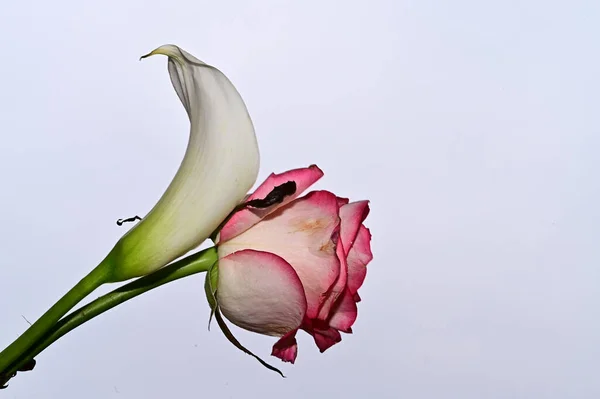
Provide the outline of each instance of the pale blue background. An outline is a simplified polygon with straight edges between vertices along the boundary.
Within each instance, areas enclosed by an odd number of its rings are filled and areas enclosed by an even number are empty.
[[[0,346],[5,346],[28,326],[21,315],[32,321],[105,255],[126,228],[114,225],[117,218],[146,213],[163,192],[179,164],[187,141],[188,121],[170,84],[164,57],[139,62],[137,57],[162,44],[174,43],[223,70],[241,91],[255,123],[262,153],[261,178],[272,172],[317,163],[327,174],[318,186],[355,199],[371,199],[374,260],[370,266],[354,334],[321,356],[307,335],[302,333],[296,366],[281,365],[288,378],[283,380],[231,346],[218,330],[206,332],[207,312],[200,276],[175,283],[124,305],[73,332],[38,358],[38,369],[15,379],[2,398],[528,398],[600,398],[600,266],[599,232],[600,68],[600,3],[596,1],[257,1],[114,1],[5,1],[0,12],[0,181]],[[273,339],[235,330],[242,342],[267,358]]]

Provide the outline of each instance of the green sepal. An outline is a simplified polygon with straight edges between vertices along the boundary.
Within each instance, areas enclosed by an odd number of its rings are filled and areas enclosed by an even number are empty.
[[[216,292],[216,288],[218,284],[218,260],[210,267],[206,275],[204,284],[205,292],[211,311],[209,318],[208,325],[208,329],[210,332],[210,325],[213,317],[217,308]]]
[[[281,377],[285,378],[285,376],[280,370],[266,362],[246,348],[237,340],[229,329],[224,320],[217,305],[215,312],[215,317],[218,324],[223,333],[230,342],[237,348],[247,354],[253,357],[260,363],[265,367],[270,370],[277,372]]]
[[[213,316],[215,317],[218,325],[225,336],[236,348],[253,357],[266,368],[276,372],[285,378],[283,374],[280,370],[266,362],[246,348],[236,339],[228,327],[219,309],[217,297],[217,290],[219,274],[217,261],[211,266],[206,275],[204,287],[206,296],[211,310],[208,324],[208,328],[210,331],[210,326]]]

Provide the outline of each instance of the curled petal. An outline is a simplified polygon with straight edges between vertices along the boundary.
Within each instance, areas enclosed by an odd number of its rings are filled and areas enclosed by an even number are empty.
[[[336,305],[328,322],[329,326],[343,332],[349,333],[353,332],[351,328],[357,317],[357,306],[353,296],[347,288],[342,296]]]
[[[359,201],[343,205],[340,209],[340,214],[341,222],[340,235],[344,248],[345,255],[347,255],[353,245],[361,225],[368,215],[369,209],[368,201]]]
[[[286,197],[282,203],[265,209],[245,208],[235,213],[222,228],[219,235],[218,242],[224,242],[242,233],[257,223],[266,216],[298,197],[309,187],[323,176],[323,172],[316,165],[312,165],[307,168],[294,169],[280,174],[271,174],[244,202],[265,197],[273,188],[289,181],[294,181],[296,184],[296,190],[294,194]]]
[[[318,319],[325,322],[329,317],[332,308],[340,296],[346,289],[348,274],[348,268],[343,246],[341,241],[338,236],[336,247],[336,253],[340,266],[340,270],[337,278],[334,284],[329,289],[321,302],[318,315]]]
[[[285,362],[289,362],[293,364],[297,356],[297,342],[295,336],[298,330],[293,330],[288,333],[281,338],[279,340],[273,347],[272,351],[272,355],[279,358]]]
[[[114,260],[113,282],[147,274],[163,266],[201,244],[209,236],[244,197],[256,180],[259,166],[259,154],[253,125],[241,96],[226,76],[214,67],[206,64],[174,45],[165,45],[155,50],[148,55],[160,54],[168,56],[168,69],[173,86],[187,112],[190,122],[190,135],[184,158],[174,178],[162,197],[146,217],[119,241],[109,256]]]
[[[232,253],[247,248],[276,254],[287,261],[299,276],[306,294],[308,318],[315,318],[321,304],[340,273],[340,262],[336,254],[336,245],[332,238],[339,229],[339,221],[337,199],[334,195],[326,191],[316,191],[294,201],[274,212],[250,229],[219,246],[219,257],[223,258]]]
[[[300,325],[306,312],[306,299],[300,279],[292,267],[282,258],[271,253],[252,250],[243,250],[231,254],[219,260],[219,275],[217,293],[217,301],[222,312],[231,322],[242,328],[262,334],[276,336],[283,336],[291,331],[295,331]]]
[[[330,289],[321,305],[318,318],[324,321],[329,318],[331,309],[346,289],[348,277],[348,267],[346,259],[349,251],[353,245],[362,223],[369,213],[368,201],[361,201],[342,205],[339,212],[341,220],[339,235],[336,249],[336,253],[340,262],[340,272],[335,283]]]
[[[348,198],[338,197],[338,206],[341,207],[349,203],[349,199]]]
[[[325,330],[316,329],[310,332],[313,336],[315,342],[321,353],[325,351],[337,343],[341,342],[341,336],[338,330],[330,328]]]
[[[361,225],[353,245],[348,254],[347,262],[348,268],[348,281],[347,285],[350,292],[359,302],[360,298],[357,293],[357,292],[363,283],[366,276],[367,270],[366,266],[373,258],[370,246],[371,236],[369,229]]]

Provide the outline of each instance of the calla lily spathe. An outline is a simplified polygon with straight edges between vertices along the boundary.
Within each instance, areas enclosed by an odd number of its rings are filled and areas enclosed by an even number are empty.
[[[234,86],[223,73],[174,45],[163,45],[142,58],[159,54],[168,56],[168,69],[173,86],[188,115],[191,125],[188,145],[182,162],[173,180],[159,201],[142,221],[123,236],[108,256],[112,266],[111,281],[120,281],[148,274],[195,248],[210,236],[236,205],[240,203],[256,180],[259,167],[259,153],[253,125],[243,100]]]

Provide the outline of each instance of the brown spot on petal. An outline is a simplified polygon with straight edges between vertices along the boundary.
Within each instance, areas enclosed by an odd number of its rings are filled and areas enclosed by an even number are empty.
[[[296,226],[296,232],[305,232],[309,234],[323,229],[328,225],[329,221],[326,219],[302,219]]]
[[[320,251],[330,253],[328,254],[332,254],[335,250],[335,242],[334,244],[333,240],[328,240],[327,242],[323,244],[320,248]]]

